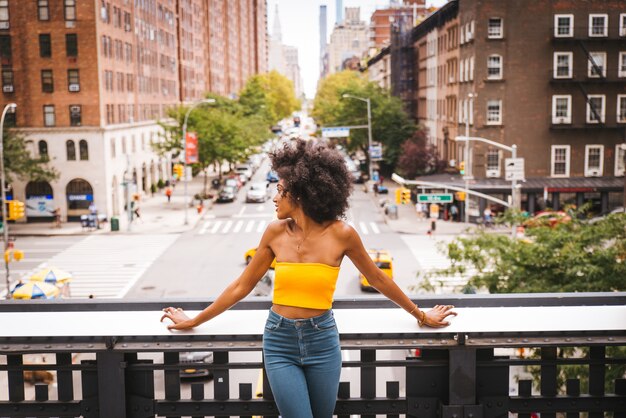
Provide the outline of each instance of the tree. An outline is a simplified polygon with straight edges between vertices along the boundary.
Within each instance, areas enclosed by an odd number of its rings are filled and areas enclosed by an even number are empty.
[[[375,83],[369,82],[356,72],[350,71],[345,71],[328,76],[321,84],[315,99],[313,115],[321,125],[330,126],[344,126],[367,125],[367,115],[366,102],[343,97],[344,93],[357,97],[370,99],[371,107],[371,115],[372,137],[373,141],[382,143],[384,151],[384,161],[392,170],[396,164],[401,151],[401,144],[415,132],[415,126],[403,109],[401,100],[391,95],[389,91],[382,88]],[[361,149],[367,157],[368,135],[367,129],[353,129],[350,133],[350,138],[346,145],[349,150]]]
[[[440,171],[445,166],[445,162],[440,160],[436,148],[428,142],[424,129],[418,129],[412,137],[403,142],[401,146],[401,152],[398,161],[397,168],[401,175],[407,178],[414,178],[418,176],[431,174]]]
[[[264,74],[259,74],[251,77],[247,82],[240,94],[239,102],[243,109],[244,115],[248,116],[253,115],[261,116],[270,126],[282,119],[289,117],[292,113],[301,107],[301,103],[296,97],[292,81],[275,71]]]
[[[18,130],[6,130],[3,132],[4,156],[6,179],[9,184],[12,181],[14,176],[22,180],[43,181],[50,181],[58,178],[59,174],[54,168],[48,166],[49,160],[47,156],[41,156],[38,158],[33,158],[25,146],[25,137]]]

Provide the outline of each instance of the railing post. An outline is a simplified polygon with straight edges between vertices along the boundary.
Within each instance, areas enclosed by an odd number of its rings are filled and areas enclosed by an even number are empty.
[[[229,370],[225,368],[215,369],[213,373],[214,377],[214,399],[223,401],[227,401],[230,397],[229,384]],[[213,354],[213,362],[217,365],[224,365],[228,363],[229,359],[229,352],[225,351],[215,351]]]
[[[375,365],[376,357],[376,350],[372,349],[365,349],[360,351],[361,361],[364,365],[361,367],[360,376],[361,398],[364,399],[374,399],[376,396],[376,369]],[[375,414],[363,414],[361,418],[374,418]],[[364,366],[369,363],[372,366]]]
[[[102,418],[112,417],[121,418],[126,418],[126,398],[124,353],[108,350],[107,351],[96,352],[98,388],[98,398],[99,416]]]
[[[7,373],[8,377],[9,401],[14,402],[20,402],[24,400],[25,393],[24,392],[24,376],[23,372],[20,367],[20,370],[10,371]],[[16,366],[18,367],[23,365],[23,359],[22,355],[7,355],[7,366]]]
[[[438,418],[439,414],[439,408],[442,401],[447,401],[448,393],[448,350],[434,350],[422,349],[420,358],[415,360],[415,364],[408,364],[406,368],[406,386],[407,408],[407,417],[432,418]]]
[[[542,362],[540,376],[541,374],[540,389],[541,396],[545,398],[550,397],[555,397],[557,393],[557,368],[556,364],[557,354],[557,347],[541,347],[541,358]],[[544,412],[540,415],[544,418],[556,418],[556,414],[551,412]]]
[[[145,418],[154,417],[154,401],[155,397],[154,390],[154,370],[150,370],[140,369],[136,370],[131,367],[136,364],[153,364],[153,361],[146,359],[138,360],[137,353],[126,353],[124,357],[127,363],[126,374],[127,406],[128,418]]]
[[[603,397],[605,393],[604,387],[605,379],[605,360],[606,346],[591,346],[589,353],[589,358],[591,363],[589,367],[589,395],[592,396]],[[601,418],[605,415],[601,412],[597,412],[589,411],[589,418]],[[595,360],[599,364],[593,364]]]
[[[176,401],[180,400],[181,395],[180,380],[180,369],[168,370],[166,369],[164,373],[165,399],[169,401]],[[179,352],[164,352],[164,364],[166,365],[179,364]],[[176,416],[170,416],[173,418]]]
[[[74,399],[73,382],[72,370],[57,370],[58,400],[61,401],[70,401]],[[62,366],[71,367],[72,363],[72,353],[56,353],[56,361],[57,365]]]

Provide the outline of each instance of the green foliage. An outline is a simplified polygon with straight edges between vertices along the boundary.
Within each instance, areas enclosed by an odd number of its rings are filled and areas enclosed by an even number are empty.
[[[47,157],[33,158],[26,148],[24,136],[18,130],[5,130],[3,131],[4,159],[6,179],[9,184],[15,176],[21,180],[42,181],[50,181],[58,178],[59,174],[54,168],[48,166],[49,161]]]
[[[240,94],[239,102],[245,116],[256,116],[265,121],[267,125],[272,125],[282,119],[290,116],[292,112],[299,109],[301,105],[300,101],[296,98],[293,83],[284,76],[275,71],[270,72],[270,73],[255,75],[249,79]]]
[[[354,71],[345,71],[331,75],[323,80],[314,101],[314,108],[312,114],[316,119],[318,123],[324,126],[342,126],[367,125],[367,106],[365,102],[350,98],[343,98],[344,94],[370,99],[371,105],[371,112],[372,140],[383,144],[385,162],[392,167],[395,166],[401,153],[401,146],[404,141],[412,136],[416,128],[404,110],[400,99],[391,95],[388,90],[383,89],[375,83],[370,82]],[[346,145],[349,150],[360,149],[367,152],[368,136],[367,129],[355,129],[350,131],[350,138]]]
[[[453,265],[448,269],[438,271],[434,275],[449,275],[474,269],[478,272],[469,280],[471,285],[488,289],[490,293],[581,292],[626,291],[626,214],[611,214],[593,223],[580,218],[581,212],[574,212],[570,222],[559,223],[554,226],[542,225],[526,229],[526,238],[514,239],[506,235],[482,232],[466,237],[459,237],[448,245],[447,251]]]

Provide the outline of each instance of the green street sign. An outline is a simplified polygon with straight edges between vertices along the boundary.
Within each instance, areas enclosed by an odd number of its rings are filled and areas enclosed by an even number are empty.
[[[453,203],[453,195],[448,193],[444,194],[418,194],[418,202],[423,203]]]

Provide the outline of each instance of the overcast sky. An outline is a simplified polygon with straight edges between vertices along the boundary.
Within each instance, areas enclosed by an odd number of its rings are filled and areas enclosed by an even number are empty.
[[[276,5],[278,5],[280,25],[281,24],[283,44],[297,47],[299,52],[299,62],[305,93],[308,98],[314,98],[319,72],[319,15],[320,5],[326,4],[327,8],[327,33],[328,39],[334,26],[336,17],[335,6],[335,0],[268,0],[268,31],[272,34]],[[369,22],[372,13],[378,8],[384,8],[388,6],[390,0],[343,0],[343,7],[360,7],[361,20]],[[427,6],[440,6],[446,3],[446,0],[426,0]]]

